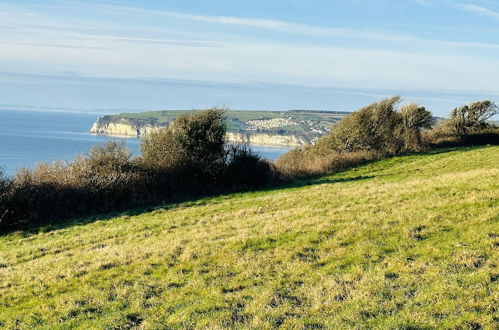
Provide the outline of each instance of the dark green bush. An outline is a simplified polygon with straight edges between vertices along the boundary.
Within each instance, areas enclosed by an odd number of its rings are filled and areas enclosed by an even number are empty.
[[[10,198],[10,193],[11,189],[12,181],[6,177],[2,169],[0,169],[0,229],[2,225],[2,222],[4,222],[4,219],[7,219],[9,211],[8,212],[8,207],[7,202]]]
[[[141,141],[141,156],[139,160],[140,166],[149,173],[152,179],[151,186],[154,190],[159,191],[159,195],[179,198],[182,195],[196,195],[208,193],[217,189],[225,166],[225,141],[226,129],[224,121],[225,117],[225,109],[214,108],[201,111],[197,111],[179,117],[168,126],[152,133]]]
[[[241,144],[237,145],[230,145],[227,149],[227,164],[223,176],[223,183],[225,187],[237,190],[254,189],[261,188],[278,180],[278,177],[273,164],[266,160],[262,159],[259,155],[255,153],[245,144]]]
[[[144,138],[141,143],[141,155],[142,162],[146,167],[172,171],[188,171],[192,174],[201,173],[207,174],[215,176],[222,166],[224,162],[225,150],[224,152],[226,129],[224,121],[225,117],[225,110],[215,108],[180,116],[167,127],[152,133]]]

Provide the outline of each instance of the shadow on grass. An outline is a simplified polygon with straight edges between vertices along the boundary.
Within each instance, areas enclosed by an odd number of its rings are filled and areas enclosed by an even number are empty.
[[[96,221],[105,221],[124,216],[136,216],[158,210],[171,210],[206,205],[210,199],[215,199],[225,197],[224,199],[237,198],[240,194],[256,192],[268,192],[281,191],[309,186],[324,184],[330,184],[368,180],[377,177],[376,175],[363,175],[350,177],[336,178],[328,178],[329,175],[341,176],[341,174],[352,170],[361,167],[384,160],[399,158],[401,162],[408,161],[413,161],[414,156],[436,155],[456,151],[470,151],[485,147],[483,146],[467,146],[468,147],[437,148],[422,152],[374,159],[360,163],[350,167],[335,172],[322,175],[312,176],[294,181],[280,182],[260,189],[244,190],[220,191],[214,193],[195,196],[179,196],[168,202],[151,206],[138,207],[127,210],[115,211],[107,213],[84,216],[70,219],[51,222],[35,227],[27,229],[8,232],[0,232],[0,237],[12,233],[19,233],[24,236],[28,236],[42,232],[48,232],[92,223]]]

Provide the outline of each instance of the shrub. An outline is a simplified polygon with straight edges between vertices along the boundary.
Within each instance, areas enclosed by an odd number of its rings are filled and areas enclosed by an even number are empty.
[[[464,105],[456,108],[451,112],[448,124],[457,136],[463,136],[469,133],[475,133],[490,126],[485,122],[493,116],[499,113],[497,105],[493,102],[489,100],[472,103],[468,105]]]
[[[422,135],[422,130],[430,128],[433,124],[434,120],[430,112],[423,107],[413,104],[404,105],[400,109],[396,106],[401,102],[400,97],[396,96],[365,107],[347,116],[333,127],[332,132],[321,139],[313,146],[295,149],[280,157],[276,164],[279,171],[287,178],[296,178],[329,173],[353,166],[387,155],[408,151],[419,151],[427,147]]]
[[[165,128],[152,133],[141,141],[142,164],[146,167],[162,171],[168,171],[172,173],[189,173],[193,178],[205,175],[213,178],[220,174],[224,166],[225,152],[224,148],[225,142],[226,127],[224,122],[225,116],[224,109],[214,108],[181,116]]]
[[[21,169],[11,181],[0,174],[0,231],[36,227],[53,221],[91,214],[127,209],[142,205],[146,205],[209,193],[219,192],[223,189],[245,189],[263,187],[273,179],[273,168],[267,161],[263,160],[246,146],[231,147],[226,149],[225,136],[224,113],[223,109],[211,109],[180,117],[167,128],[159,131],[144,139],[141,146],[144,155],[138,159],[134,159],[123,144],[111,141],[104,145],[93,147],[87,155],[78,156],[73,162],[40,163],[34,170]]]
[[[284,180],[292,180],[302,178],[327,174],[361,164],[380,157],[378,153],[371,151],[338,152],[333,150],[323,151],[320,152],[313,146],[301,148],[296,148],[281,156],[276,162],[276,168]]]
[[[459,137],[455,133],[450,120],[443,120],[439,122],[430,130],[423,132],[422,136],[422,140],[431,147],[439,145],[446,146],[457,146],[459,143]]]
[[[498,108],[492,101],[481,101],[458,107],[452,110],[449,118],[438,123],[432,130],[425,132],[424,139],[433,146],[449,146],[472,145],[492,143],[496,143],[497,139],[498,130],[486,121],[499,112]]]
[[[373,151],[388,154],[395,154],[405,151],[419,151],[425,147],[421,135],[421,130],[430,127],[434,123],[431,114],[425,108],[414,104],[405,105],[399,111],[397,107],[401,99],[397,96],[370,105],[355,112],[346,117],[334,126],[331,133],[316,143],[315,148],[320,154],[332,150],[338,152]]]
[[[108,172],[116,172],[130,170],[132,162],[132,154],[125,146],[124,142],[109,141],[102,146],[96,146],[92,147],[86,160],[87,163],[91,171]]]
[[[422,129],[429,129],[434,125],[435,121],[431,113],[424,108],[416,104],[414,103],[403,106],[400,110],[402,128],[401,129],[402,139],[404,143],[404,151],[420,151],[428,146],[422,138]]]
[[[14,178],[6,178],[0,170],[0,231],[37,227],[52,221],[91,214],[126,209],[210,193],[260,188],[280,181],[325,174],[340,170],[391,154],[407,151],[418,151],[426,147],[425,143],[445,142],[459,145],[499,143],[499,129],[486,124],[485,120],[498,110],[491,101],[478,102],[454,110],[450,119],[440,123],[431,130],[423,131],[433,124],[431,114],[424,108],[414,104],[405,105],[398,110],[399,97],[394,97],[368,106],[348,116],[334,127],[331,133],[315,145],[295,149],[280,157],[275,164],[261,158],[246,145],[226,145],[225,138],[224,110],[216,108],[181,116],[166,128],[154,132],[143,140],[141,146],[142,156],[134,159],[124,144],[110,141],[106,145],[93,147],[87,156],[79,156],[72,162],[41,163],[33,170],[21,169]]]
[[[2,225],[2,224],[8,215],[8,209],[7,200],[9,199],[9,195],[11,188],[12,181],[6,177],[2,169],[0,169],[0,229]]]
[[[449,126],[449,121],[445,120],[438,124],[431,130],[425,133],[423,137],[431,147],[449,147],[470,146],[485,145],[489,144],[494,145],[499,145],[499,127],[486,127],[478,131],[461,136],[456,135],[454,129]]]
[[[375,150],[379,151],[396,152],[401,148],[401,142],[398,138],[397,130],[400,123],[401,119],[395,108],[400,101],[400,97],[395,97],[381,101],[378,103],[374,103],[355,112],[346,117],[334,126],[330,135],[317,143],[318,150],[323,150],[331,149],[338,152],[367,151],[371,151]]]
[[[88,156],[79,156],[72,162],[40,163],[34,170],[24,169],[20,170],[13,181],[8,185],[7,192],[0,196],[0,207],[6,215],[0,224],[0,228],[20,228],[38,226],[56,220],[89,214],[128,208],[142,204],[147,200],[147,177],[133,165],[131,155],[123,144],[109,141],[106,145],[92,148]]]
[[[257,154],[250,149],[248,145],[244,144],[237,144],[235,145],[229,145],[226,152],[227,162],[223,177],[223,182],[224,186],[232,189],[239,190],[261,188],[277,180],[277,176],[274,165],[268,161],[263,159]]]

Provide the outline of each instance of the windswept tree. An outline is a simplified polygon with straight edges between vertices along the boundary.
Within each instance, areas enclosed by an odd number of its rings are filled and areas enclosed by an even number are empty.
[[[339,152],[372,151],[391,154],[395,154],[405,151],[418,151],[424,148],[421,133],[423,129],[430,128],[433,124],[432,114],[424,108],[416,104],[407,104],[398,109],[401,99],[398,95],[370,105],[355,112],[346,117],[334,126],[330,134],[317,143],[316,150],[320,152],[331,150]]]
[[[454,133],[460,136],[466,135],[466,134],[478,131],[488,126],[486,121],[495,115],[499,113],[499,108],[495,103],[489,100],[485,100],[458,107],[451,112],[449,120],[447,124],[453,129]]]
[[[368,151],[375,150],[392,152],[396,152],[401,147],[397,137],[397,128],[402,120],[396,110],[396,106],[400,101],[400,97],[397,96],[374,103],[359,110],[346,117],[334,126],[330,135],[326,137],[318,143],[318,148],[326,148],[341,152],[362,151]]]
[[[410,151],[418,151],[425,147],[422,138],[422,129],[430,129],[434,125],[435,121],[431,113],[423,107],[416,104],[412,103],[403,106],[400,110],[402,128],[401,129],[402,138],[404,142],[404,149]]]
[[[325,141],[329,140],[330,145],[335,151],[384,150],[388,150],[393,152],[399,149],[398,143],[393,143],[396,138],[396,129],[400,122],[400,116],[396,110],[396,106],[401,101],[400,97],[396,96],[367,106],[351,114],[334,126],[330,136]]]

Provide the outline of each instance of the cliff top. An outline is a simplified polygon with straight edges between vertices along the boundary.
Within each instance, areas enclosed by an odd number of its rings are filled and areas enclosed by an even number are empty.
[[[229,132],[242,132],[246,133],[261,132],[285,135],[291,135],[303,137],[310,141],[325,134],[330,131],[331,126],[350,113],[346,112],[334,111],[306,110],[273,111],[257,110],[229,110],[227,113],[227,119],[226,123]],[[117,122],[129,124],[135,127],[142,127],[146,125],[159,126],[164,126],[171,122],[178,116],[196,110],[162,110],[160,111],[154,111],[135,113],[123,113],[105,116],[98,120],[102,122]]]

